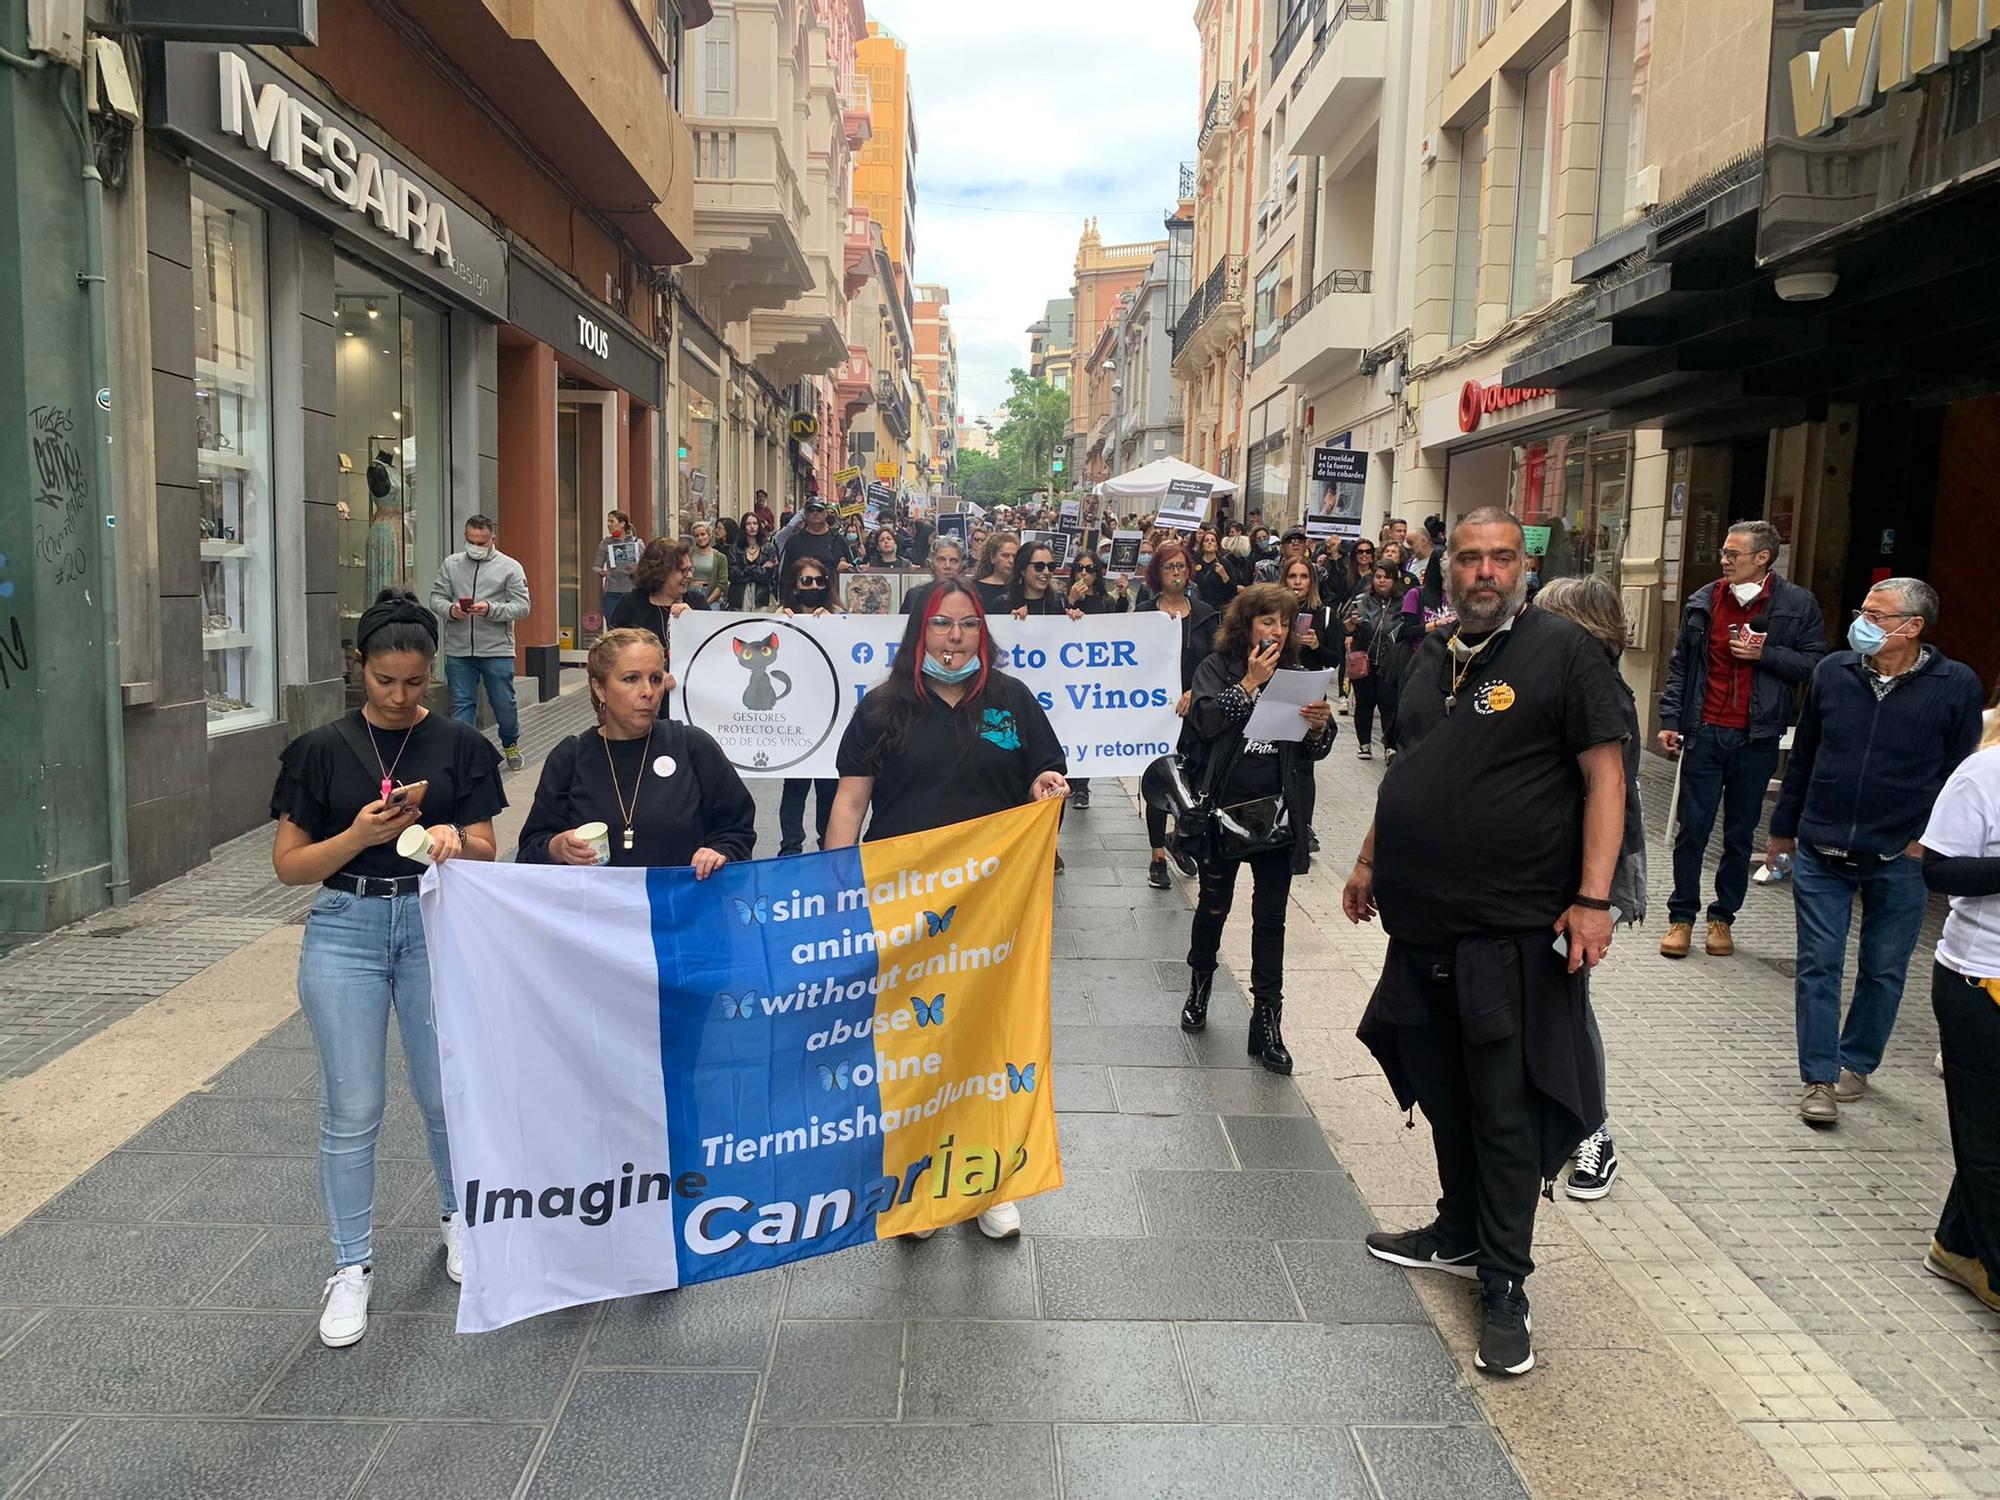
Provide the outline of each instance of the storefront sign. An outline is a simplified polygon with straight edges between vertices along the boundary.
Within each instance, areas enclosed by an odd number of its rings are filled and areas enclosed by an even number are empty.
[[[819,431],[819,423],[814,415],[804,412],[796,412],[792,417],[790,423],[790,437],[803,443],[817,436]]]
[[[1476,380],[1468,380],[1462,388],[1459,399],[1458,421],[1461,432],[1475,432],[1489,414],[1508,411],[1535,401],[1556,396],[1555,390],[1546,388],[1507,387],[1499,384],[1485,385]]]
[[[505,244],[494,231],[396,154],[258,57],[229,47],[172,42],[164,48],[165,66],[156,73],[150,121],[220,171],[280,199],[425,284],[496,318],[504,315],[508,295]]]
[[[1787,79],[1795,133],[1802,137],[1818,135],[1873,105],[1879,97],[1911,86],[1922,76],[1945,66],[1955,55],[1981,47],[1992,39],[1996,16],[1992,0],[1884,0],[1860,10],[1850,25],[1829,31],[1816,45],[1798,49],[1790,58]]]
[[[1551,418],[1570,416],[1570,410],[1558,406],[1558,392],[1543,388],[1512,387],[1472,378],[1424,401],[1420,410],[1419,442],[1426,449],[1468,446],[1512,429],[1542,425]]]
[[[878,480],[893,480],[898,476],[899,466],[892,462],[878,462],[875,466],[875,474]]]
[[[513,257],[508,302],[508,321],[653,408],[662,405],[665,368],[664,353],[617,326],[608,310],[585,301],[584,294],[549,273],[523,253]]]

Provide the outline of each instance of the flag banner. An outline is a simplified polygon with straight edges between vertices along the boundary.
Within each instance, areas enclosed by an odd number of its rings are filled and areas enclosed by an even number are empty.
[[[483,1332],[559,1308],[735,1276],[967,1219],[992,1205],[1061,1187],[1050,1052],[1053,867],[1061,803],[1053,798],[969,823],[835,851],[726,866],[703,882],[688,869],[573,868],[453,861],[427,872],[421,889],[451,1151],[465,1229],[459,1332]]]
[[[885,676],[899,649],[906,617],[895,615],[782,616],[689,610],[670,624],[675,683],[669,704],[672,717],[707,731],[744,777],[835,778],[837,746],[863,694]],[[1083,617],[989,618],[999,666],[1033,690],[1064,747],[1071,776],[1138,775],[1159,756],[1171,753],[1178,737],[1180,625],[1170,616],[1156,611]]]

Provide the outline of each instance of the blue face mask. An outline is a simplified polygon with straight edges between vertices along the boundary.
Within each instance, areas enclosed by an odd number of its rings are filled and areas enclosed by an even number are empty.
[[[1871,657],[1879,652],[1888,637],[1886,632],[1879,626],[1863,617],[1857,616],[1850,625],[1848,631],[1848,641],[1852,649],[1864,657]]]
[[[960,684],[972,678],[979,671],[980,663],[978,655],[973,655],[962,667],[946,668],[936,658],[926,654],[922,664],[922,670],[925,676],[948,684]]]

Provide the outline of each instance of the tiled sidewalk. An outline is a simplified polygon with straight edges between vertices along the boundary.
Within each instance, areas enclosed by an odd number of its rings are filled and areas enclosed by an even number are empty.
[[[736,1281],[583,1309],[476,1338],[453,1333],[421,1133],[398,1079],[384,1135],[376,1313],[362,1345],[328,1352],[312,1334],[326,1254],[313,1159],[318,1078],[302,1020],[294,1018],[0,1241],[0,1494],[11,1496],[459,1496],[912,1497],[964,1491],[1031,1497],[1317,1496],[1391,1500],[1450,1494],[1501,1500],[1526,1493],[1404,1275],[1368,1260],[1358,1241],[1374,1222],[1293,1084],[1251,1067],[1243,1046],[1248,1004],[1224,975],[1207,1036],[1189,1040],[1176,1026],[1188,919],[1182,899],[1146,890],[1139,819],[1107,782],[1095,809],[1068,819],[1057,899],[1055,1084],[1068,1186],[1024,1205],[1025,1239],[996,1245],[961,1227],[925,1244],[887,1243]],[[775,827],[775,786],[763,784],[759,826]]]

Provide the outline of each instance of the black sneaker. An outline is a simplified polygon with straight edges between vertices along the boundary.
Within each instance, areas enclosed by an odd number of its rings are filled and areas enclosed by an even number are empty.
[[[1525,1374],[1534,1367],[1534,1359],[1530,1339],[1532,1323],[1529,1302],[1519,1282],[1496,1277],[1482,1279],[1482,1326],[1479,1344],[1475,1354],[1475,1364],[1480,1370],[1513,1376]]]
[[[1054,873],[1061,876],[1065,871],[1065,864],[1062,856],[1059,852],[1055,855],[1054,868]]]
[[[1086,787],[1077,787],[1073,785],[1068,801],[1071,807],[1076,810],[1087,810],[1090,805],[1090,790]]]
[[[1171,882],[1166,860],[1162,858],[1154,858],[1149,862],[1148,877],[1148,885],[1157,890],[1171,890]]]
[[[1369,1254],[1386,1262],[1415,1269],[1434,1270],[1469,1279],[1477,1276],[1477,1247],[1453,1245],[1442,1236],[1434,1224],[1417,1229],[1400,1232],[1377,1231],[1366,1236],[1365,1244]]]
[[[1199,865],[1192,855],[1180,846],[1176,839],[1170,839],[1168,844],[1169,858],[1174,866],[1185,878],[1194,879],[1199,875]]]
[[[1573,1199],[1594,1201],[1607,1195],[1618,1172],[1618,1160],[1613,1140],[1607,1130],[1601,1129],[1580,1143],[1573,1168],[1565,1182],[1565,1192]]]
[[[1361,760],[1373,760],[1373,754],[1371,745],[1367,743],[1363,743],[1357,747],[1357,758]]]

